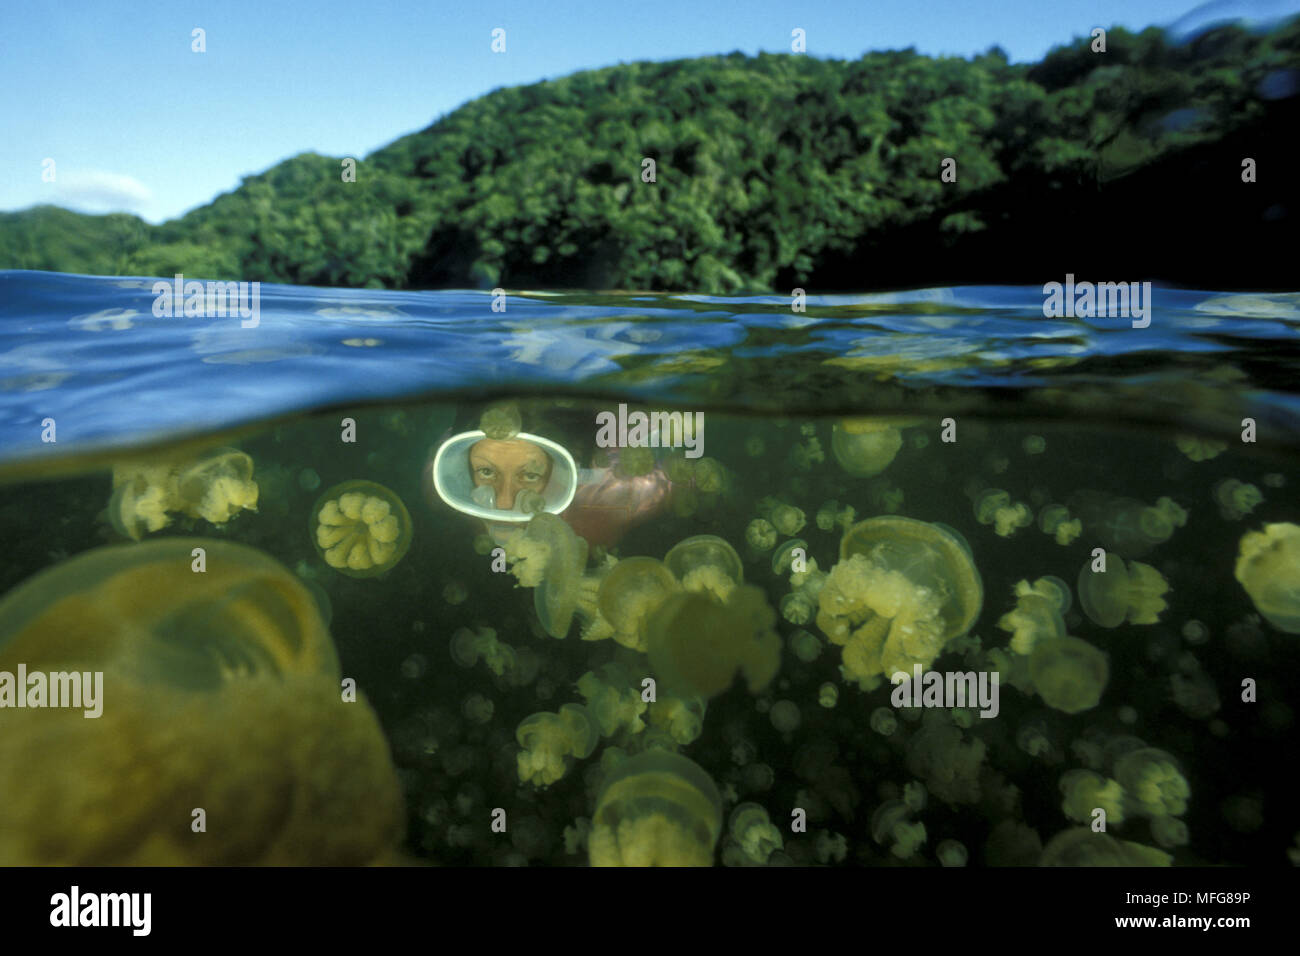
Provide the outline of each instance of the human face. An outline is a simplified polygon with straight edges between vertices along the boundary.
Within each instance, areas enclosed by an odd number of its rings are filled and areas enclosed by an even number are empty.
[[[512,510],[518,492],[525,489],[542,493],[550,479],[552,468],[551,459],[542,448],[524,439],[498,440],[483,438],[470,448],[469,461],[474,486],[491,486],[494,491],[496,509]]]

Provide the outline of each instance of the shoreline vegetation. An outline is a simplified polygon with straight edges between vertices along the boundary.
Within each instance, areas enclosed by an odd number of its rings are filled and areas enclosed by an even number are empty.
[[[130,214],[86,215],[47,205],[0,215],[0,267],[102,275],[174,276],[341,287],[623,289],[730,294],[859,291],[933,284],[1036,284],[1066,271],[1121,280],[1148,279],[1215,289],[1281,289],[1292,283],[1297,181],[1290,149],[1300,120],[1300,17],[1264,35],[1222,26],[1176,46],[1157,28],[1107,31],[1104,54],[1085,37],[1053,50],[1040,63],[1011,65],[998,47],[970,59],[925,57],[910,50],[872,53],[851,62],[772,53],[630,63],[491,92],[356,162],[356,182],[343,182],[344,158],[307,153],[285,160],[204,206],[156,227]],[[642,181],[645,159],[654,159],[655,182]],[[941,176],[947,158],[955,159],[955,182]],[[1255,182],[1242,175],[1244,161],[1254,160]]]

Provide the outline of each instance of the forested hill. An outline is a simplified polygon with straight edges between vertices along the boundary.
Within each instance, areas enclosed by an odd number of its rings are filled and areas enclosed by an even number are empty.
[[[1067,272],[1116,280],[1151,278],[1222,288],[1294,285],[1297,177],[1293,158],[1300,88],[1300,19],[1263,37],[1221,27],[1184,46],[1169,46],[1160,30],[1109,32],[1106,53],[1093,53],[1086,38],[1055,50],[1039,64],[1011,66],[997,48],[971,60],[886,51],[846,62],[791,55],[728,56],[626,64],[486,95],[357,162],[355,183],[341,180],[341,158],[303,153],[177,220],[153,227],[130,215],[86,216],[48,207],[0,215],[0,266],[85,273],[251,279],[325,286],[610,288],[712,292],[866,289],[935,282],[1041,282]],[[1258,183],[1241,182],[1244,158],[1258,163]],[[956,182],[941,181],[941,164],[956,160]],[[655,160],[655,182],[642,181],[645,159]]]

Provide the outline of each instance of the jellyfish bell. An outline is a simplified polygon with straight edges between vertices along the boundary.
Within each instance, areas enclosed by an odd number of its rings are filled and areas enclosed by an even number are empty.
[[[1160,613],[1167,606],[1162,596],[1168,589],[1167,583],[1157,570],[1150,566],[1136,561],[1125,562],[1118,554],[1107,553],[1105,571],[1093,571],[1093,561],[1086,561],[1080,571],[1077,582],[1079,602],[1086,616],[1096,624],[1106,628],[1115,628],[1126,622],[1132,624],[1150,624],[1156,622]]]
[[[928,588],[944,596],[941,612],[948,640],[966,633],[980,616],[983,596],[982,581],[966,539],[947,526],[899,516],[881,516],[857,523],[846,532],[841,542],[840,558],[846,561],[856,554],[866,555],[891,570],[902,572],[913,584]]]
[[[176,481],[177,495],[184,502],[186,513],[205,518],[215,524],[223,523],[241,509],[256,510],[258,487],[253,478],[254,465],[251,457],[237,449],[221,448],[210,452],[179,471]]]
[[[375,861],[400,843],[403,818],[401,790],[378,720],[362,696],[340,708],[338,657],[313,595],[290,570],[257,549],[219,539],[168,538],[90,550],[40,572],[0,599],[0,672],[23,662],[33,670],[102,672],[102,713],[87,721],[79,708],[26,708],[9,713],[0,740],[0,798],[9,825],[0,828],[0,865],[357,864]],[[197,787],[204,792],[205,809],[223,823],[221,841],[194,840],[189,827]]]
[[[725,601],[726,594],[718,591],[729,591],[732,586],[743,583],[743,566],[739,555],[731,544],[717,535],[703,534],[687,538],[674,545],[665,555],[664,564],[686,590],[709,590]]]
[[[683,756],[655,747],[625,760],[606,775],[597,799],[588,846],[591,866],[711,866],[715,847],[723,826],[722,799],[714,782],[699,765]]]
[[[1068,714],[1074,714],[1093,708],[1098,704],[1108,682],[1109,665],[1105,654],[1081,638],[1063,636],[1036,643],[1029,657],[1029,669],[1034,688],[1048,706]]]
[[[331,487],[318,498],[309,519],[309,530],[318,553],[331,568],[350,577],[372,577],[383,573],[397,564],[408,550],[412,535],[412,520],[404,504],[396,494],[384,486],[368,480],[350,480]]]
[[[0,660],[71,666],[121,666],[182,687],[216,686],[226,671],[272,675],[300,672],[334,675],[339,671],[335,651],[315,598],[302,581],[269,556],[247,545],[207,538],[162,538],[132,546],[120,545],[97,548],[56,564],[24,582],[0,601]],[[193,571],[195,549],[203,549],[204,573]]]
[[[848,419],[834,424],[832,431],[832,449],[835,459],[848,474],[857,477],[871,477],[885,470],[892,462],[902,446],[902,434],[897,426],[891,422],[869,419]]]
[[[679,591],[680,585],[664,563],[650,557],[634,556],[620,561],[602,580],[597,595],[597,606],[601,615],[613,627],[615,640],[619,643],[637,650],[644,650],[648,617],[671,596]]]

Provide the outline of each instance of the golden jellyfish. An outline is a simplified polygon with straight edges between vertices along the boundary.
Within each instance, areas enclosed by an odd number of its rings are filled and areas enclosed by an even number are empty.
[[[642,446],[633,446],[620,449],[617,463],[614,468],[615,474],[623,478],[632,478],[646,475],[654,470],[656,463],[654,452],[650,447]]]
[[[1038,641],[1055,639],[1065,635],[1065,626],[1059,610],[1049,599],[1041,595],[1031,593],[1019,597],[1016,608],[1002,617],[998,622],[998,628],[1012,633],[1010,647],[1016,654],[1029,655]]]
[[[806,515],[801,509],[784,502],[774,502],[765,516],[780,535],[784,537],[790,537],[798,533],[806,523]]]
[[[649,712],[649,722],[652,728],[662,731],[661,739],[666,738],[661,746],[667,749],[688,745],[698,739],[703,730],[704,719],[707,711],[707,703],[699,697],[660,697]]]
[[[172,471],[168,465],[132,464],[115,466],[113,470],[113,492],[107,508],[107,516],[114,529],[123,536],[138,541],[144,534],[160,530],[171,523],[170,511],[174,502],[171,491]]]
[[[808,544],[803,538],[791,538],[774,551],[771,564],[773,574],[780,576],[790,573],[806,573],[809,562],[815,566],[815,562],[808,557]],[[795,567],[797,561],[800,562],[800,568]]]
[[[1258,487],[1252,484],[1244,483],[1237,479],[1229,478],[1221,481],[1212,488],[1212,494],[1222,517],[1228,520],[1239,520],[1252,512],[1264,499]]]
[[[1246,590],[1258,612],[1276,628],[1286,633],[1300,634],[1300,527],[1292,523],[1265,524],[1263,532],[1251,531],[1241,538],[1234,576]]]
[[[1125,820],[1124,803],[1124,789],[1117,780],[1104,778],[1096,772],[1086,769],[1072,769],[1063,774],[1058,785],[1063,796],[1062,811],[1068,819],[1081,823],[1091,822],[1095,809],[1105,810],[1107,824],[1120,824]]]
[[[728,483],[729,476],[723,465],[715,459],[708,456],[696,459],[694,469],[694,478],[697,489],[702,493],[711,494],[722,492]]]
[[[1227,448],[1227,443],[1218,440],[1189,436],[1177,436],[1175,440],[1178,449],[1193,462],[1199,462],[1215,458]]]
[[[601,617],[612,627],[614,640],[621,645],[637,650],[645,650],[646,619],[672,595],[680,591],[679,583],[663,562],[650,557],[636,556],[619,561],[603,578],[597,594],[597,605]]]
[[[729,826],[730,835],[747,862],[757,864],[766,864],[773,853],[782,850],[784,846],[781,831],[771,821],[765,808],[755,802],[745,802],[736,806],[730,815]]]
[[[1062,615],[1070,607],[1071,599],[1068,587],[1058,577],[1046,576],[1031,584],[1025,579],[1015,585],[1017,606],[998,621],[998,628],[1012,633],[1010,647],[1016,654],[1029,655],[1038,641],[1055,639],[1065,635],[1066,631]]]
[[[642,716],[649,705],[644,701],[631,676],[623,666],[617,663],[607,663],[597,670],[585,672],[576,683],[577,692],[585,699],[589,715],[597,724],[603,737],[612,737],[624,730],[631,734],[641,733],[645,726]]]
[[[1082,826],[1068,829],[1056,835],[1044,846],[1038,865],[1042,866],[1105,867],[1150,867],[1169,866],[1173,858],[1165,852],[1133,842],[1119,839],[1103,832],[1094,832],[1090,827]]]
[[[856,477],[872,477],[885,470],[893,461],[902,445],[902,434],[898,428],[886,422],[864,418],[842,420],[832,427],[832,450],[836,460],[847,473]]]
[[[707,592],[723,602],[735,585],[743,583],[743,567],[739,554],[724,538],[706,533],[685,539],[669,550],[664,559],[664,564],[686,591]]]
[[[764,518],[756,518],[750,522],[746,529],[745,535],[747,544],[753,553],[762,554],[772,549],[776,545],[778,538],[778,532],[771,522]]]
[[[1064,505],[1056,504],[1050,504],[1043,507],[1039,514],[1038,521],[1038,526],[1043,533],[1053,537],[1057,544],[1064,546],[1069,544],[1082,534],[1082,522],[1076,518],[1072,519],[1068,509]]]
[[[1029,673],[1035,690],[1049,706],[1068,714],[1078,713],[1096,706],[1108,681],[1109,671],[1106,656],[1094,646],[1076,637],[1064,636],[1036,643],[1029,657]]]
[[[520,410],[516,402],[508,401],[495,404],[485,409],[480,418],[479,427],[488,439],[504,441],[514,438],[522,429],[522,420]]]
[[[203,518],[213,524],[223,524],[241,510],[256,510],[258,498],[258,486],[253,480],[253,462],[250,456],[237,450],[222,448],[205,455],[179,470],[176,477],[176,493],[184,513],[193,517]]]
[[[452,636],[448,644],[450,656],[457,665],[466,669],[474,667],[480,660],[496,676],[508,679],[509,683],[515,683],[514,677],[519,667],[519,654],[514,647],[498,639],[495,630],[481,626],[476,632],[467,627],[460,627]]]
[[[652,669],[671,692],[708,699],[729,689],[738,671],[743,675],[751,694],[760,691],[772,681],[780,667],[781,639],[774,629],[776,616],[761,589],[751,585],[737,585],[723,605],[699,593],[683,592],[671,596],[649,616],[646,626],[646,644]]]
[[[710,866],[722,826],[722,800],[712,779],[699,765],[681,755],[655,748],[627,759],[608,773],[599,792],[588,841],[589,861],[592,866]]]
[[[1152,818],[1167,816],[1180,816],[1187,811],[1190,788],[1174,757],[1165,751],[1150,747],[1142,747],[1126,753],[1115,761],[1114,772],[1128,799],[1139,814]]]
[[[1130,624],[1153,624],[1158,622],[1160,613],[1168,607],[1162,596],[1169,590],[1166,580],[1156,569],[1140,562],[1132,561],[1126,564],[1118,554],[1106,553],[1105,558],[1105,570],[1093,570],[1093,561],[1086,561],[1079,574],[1077,587],[1080,605],[1089,619],[1100,626],[1112,629],[1126,622]]]
[[[313,541],[317,550],[328,565],[346,576],[361,578],[379,575],[396,565],[409,549],[412,533],[412,520],[402,500],[388,488],[368,480],[350,480],[334,486],[321,495],[313,509],[310,521]]]
[[[1013,503],[1009,493],[1004,490],[990,488],[982,491],[974,498],[974,512],[977,519],[982,525],[993,525],[997,534],[1003,537],[1010,537],[1020,528],[1032,524],[1033,514],[1028,505],[1022,502]]]
[[[289,570],[256,549],[218,539],[167,538],[88,551],[29,578],[0,601],[0,672],[61,673],[81,679],[61,688],[80,693],[80,707],[31,706],[8,711],[0,741],[0,794],[10,826],[0,828],[0,865],[351,865],[388,859],[403,834],[401,790],[378,721],[366,701],[343,702],[336,653],[313,596]],[[221,825],[221,839],[192,831],[192,810],[199,805]],[[99,708],[98,718],[86,720],[82,711]]]
[[[569,703],[561,706],[559,713],[539,712],[524,718],[516,728],[516,739],[521,749],[517,756],[517,770],[520,781],[538,786],[546,786],[561,779],[574,759],[585,759],[591,755],[600,739],[600,728],[584,705]]]
[[[1116,497],[1097,491],[1083,490],[1071,496],[1068,502],[1070,511],[1080,519],[1085,530],[1105,547],[1107,551],[1115,551],[1130,558],[1141,557],[1170,538],[1176,528],[1185,526],[1189,513],[1170,498],[1162,497],[1152,506],[1135,499]]]
[[[965,540],[952,528],[903,517],[885,516],[862,521],[848,530],[841,543],[840,560],[830,572],[819,592],[817,624],[832,641],[844,647],[843,665],[846,676],[867,690],[877,678],[900,671],[911,674],[914,663],[927,668],[947,642],[968,632],[982,608],[982,583]]]
[[[113,492],[107,510],[107,517],[116,531],[133,540],[140,540],[144,534],[157,531],[171,524],[173,513],[205,520],[213,524],[224,524],[243,510],[257,511],[259,488],[253,477],[254,464],[250,456],[235,449],[219,448],[193,459],[160,459],[132,460],[120,463],[113,468]]]
[[[534,606],[543,627],[550,636],[563,639],[569,631],[575,612],[581,608],[588,617],[594,617],[598,579],[586,579],[583,575],[588,555],[588,542],[576,534],[564,520],[552,513],[542,512],[533,517],[521,533],[513,536],[506,545],[506,556],[521,585],[534,588]]]

